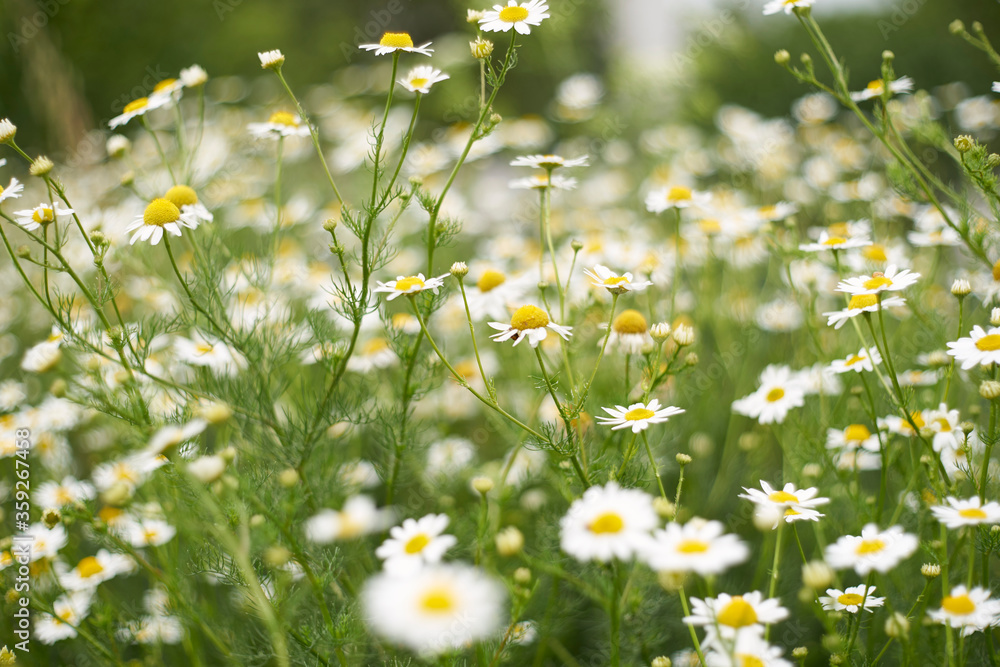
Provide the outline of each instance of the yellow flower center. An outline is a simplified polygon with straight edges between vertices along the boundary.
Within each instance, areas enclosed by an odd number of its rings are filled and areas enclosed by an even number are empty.
[[[775,215],[777,211],[776,207],[772,205],[763,206],[758,209],[759,215],[766,217],[771,217]]]
[[[412,48],[414,44],[409,34],[404,32],[395,33],[391,32],[385,32],[379,42],[380,46],[395,48]]]
[[[422,88],[428,83],[428,79],[424,77],[414,77],[409,80],[410,86],[414,88]]]
[[[499,13],[499,20],[509,23],[515,23],[527,19],[529,15],[529,12],[526,8],[518,6],[509,6],[503,8]]]
[[[847,239],[840,236],[829,236],[824,242],[823,240],[823,245],[834,246],[846,243]]]
[[[860,362],[863,362],[865,358],[861,356],[857,355],[853,355],[846,361],[845,366],[851,366]]]
[[[671,201],[688,201],[692,199],[693,194],[690,188],[683,186],[672,186],[668,192],[667,199]]]
[[[860,605],[864,602],[863,596],[853,593],[847,593],[840,595],[836,601],[845,606]]]
[[[362,350],[363,354],[368,355],[374,354],[382,351],[388,348],[388,342],[382,338],[373,338],[364,345]]]
[[[703,553],[708,551],[710,546],[708,542],[694,539],[688,539],[681,541],[676,550],[680,553],[688,554]]]
[[[628,421],[637,421],[651,418],[651,417],[655,416],[655,412],[645,408],[636,408],[625,413],[624,419]]]
[[[613,276],[603,280],[603,284],[607,286],[616,286],[622,283],[626,283],[629,281],[623,276]]]
[[[759,658],[755,656],[747,654],[736,654],[736,657],[739,661],[739,667],[765,667],[765,663]],[[798,0],[786,0],[784,4],[791,4]]]
[[[176,84],[177,80],[173,78],[168,78],[157,83],[154,87],[153,92],[160,92]]]
[[[588,525],[588,529],[593,533],[598,534],[615,534],[621,532],[624,527],[624,521],[619,515],[613,512],[606,512],[595,519]]]
[[[415,288],[423,288],[425,284],[419,277],[413,276],[409,276],[395,282],[395,289],[398,291],[405,292]]]
[[[214,346],[208,343],[200,342],[195,344],[195,349],[198,355],[202,356],[210,353],[214,350]]]
[[[883,262],[887,261],[887,257],[884,246],[880,244],[873,244],[862,249],[862,255],[870,261],[879,262]]]
[[[783,491],[777,491],[769,494],[768,499],[773,502],[778,503],[786,503],[791,502],[798,503],[799,501],[796,495]]]
[[[193,189],[186,185],[177,185],[170,188],[163,197],[174,205],[179,209],[186,205],[192,205],[198,203],[198,199],[197,195]]]
[[[862,309],[874,306],[878,303],[878,299],[876,295],[868,294],[859,294],[861,295],[856,295],[851,298],[848,304],[848,309]]]
[[[641,313],[633,309],[627,309],[617,316],[614,321],[612,327],[615,332],[619,334],[640,334],[644,333],[648,330],[648,326],[647,322]]]
[[[425,612],[442,614],[452,611],[456,606],[456,601],[452,590],[442,586],[431,588],[424,593],[420,600],[420,607]]]
[[[123,113],[130,113],[138,111],[144,109],[148,104],[148,97],[141,97],[127,104],[123,109]]]
[[[952,431],[951,425],[946,418],[939,418],[934,420],[933,424],[937,425],[941,432],[948,432]]]
[[[271,114],[268,120],[269,123],[291,127],[298,127],[299,124],[296,119],[295,115],[290,112],[284,111],[278,111]]]
[[[844,432],[845,440],[849,441],[858,442],[866,440],[871,436],[871,432],[866,426],[859,424],[852,424],[847,427]]]
[[[153,542],[158,536],[158,532],[154,529],[146,528],[148,529],[144,529],[143,534],[144,541],[148,544]]]
[[[869,82],[867,86],[867,90],[872,91],[877,91],[881,93],[884,84],[883,80],[879,79],[875,80]]]
[[[978,339],[975,343],[976,348],[982,351],[995,351],[1000,349],[1000,334],[989,334]]]
[[[849,225],[845,222],[837,222],[828,226],[827,231],[832,236],[838,236],[845,237],[849,236]]]
[[[721,232],[721,225],[719,221],[715,219],[702,219],[698,224],[701,231],[706,234],[715,234]]]
[[[98,513],[98,518],[105,523],[109,524],[122,515],[123,511],[121,509],[109,506],[105,506]]]
[[[766,400],[773,403],[781,399],[785,396],[785,391],[781,388],[775,388],[770,390],[766,396]]]
[[[406,542],[404,549],[407,554],[415,554],[420,553],[430,542],[430,538],[425,534],[421,533],[416,535]]]
[[[77,570],[80,577],[86,579],[99,574],[104,571],[103,567],[95,557],[89,556],[80,561],[77,566]]]
[[[546,155],[537,163],[539,168],[546,169],[554,169],[560,167],[563,163],[562,159],[554,155]]]
[[[864,288],[869,290],[884,287],[891,286],[893,283],[891,279],[886,277],[880,272],[876,272],[871,279],[866,280],[863,284]]]
[[[992,266],[992,274],[994,281],[1000,282],[1000,259]]]
[[[723,625],[734,628],[739,628],[751,626],[758,622],[758,617],[754,608],[750,603],[746,602],[742,596],[734,596],[722,611],[718,613],[717,618],[718,622]]]
[[[958,511],[959,516],[966,519],[985,520],[988,518],[986,513],[981,508],[967,508]]]
[[[856,553],[859,555],[866,555],[879,553],[886,547],[885,543],[879,539],[874,539],[870,540],[863,540],[857,548]]]
[[[511,326],[515,329],[521,331],[540,328],[547,326],[550,321],[546,312],[536,306],[530,305],[524,305],[515,312],[511,320]]]
[[[942,602],[942,608],[948,612],[955,615],[967,615],[972,613],[977,609],[975,604],[966,593],[959,596],[949,596],[944,598]]]
[[[35,223],[42,224],[48,224],[54,221],[54,210],[50,207],[40,207],[34,211],[32,215],[32,219]]]
[[[175,204],[164,198],[155,198],[146,208],[143,215],[143,221],[145,225],[162,227],[166,224],[176,222],[180,217],[180,210]]]
[[[476,284],[477,288],[483,293],[488,292],[505,283],[506,279],[504,274],[496,270],[488,269],[482,273]]]

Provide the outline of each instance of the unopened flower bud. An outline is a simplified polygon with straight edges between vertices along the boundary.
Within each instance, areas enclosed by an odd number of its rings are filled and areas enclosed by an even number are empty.
[[[495,540],[497,551],[502,557],[511,557],[520,553],[523,548],[525,541],[524,536],[519,529],[513,526],[509,526],[498,533]]]
[[[43,522],[50,530],[61,521],[61,514],[58,509],[50,508],[44,510],[41,517]]]
[[[895,59],[895,55],[893,51],[887,49],[882,52],[882,57],[883,61],[890,61]]]
[[[68,389],[68,385],[64,379],[61,378],[54,380],[49,390],[50,394],[57,398],[63,398],[66,394]]]
[[[262,525],[266,522],[266,518],[260,514],[256,514],[250,517],[249,524],[251,528],[256,528]]]
[[[958,34],[966,30],[963,21],[956,19],[949,26],[949,31],[953,34]]]
[[[951,287],[951,293],[955,296],[961,298],[968,295],[972,290],[970,282],[965,279],[955,279]]]
[[[21,244],[16,250],[16,254],[19,258],[26,259],[31,257],[31,250],[29,246],[25,244]]]
[[[662,571],[657,573],[657,578],[658,582],[663,589],[671,593],[679,591],[684,586],[685,574],[681,572],[676,572]]]
[[[492,41],[481,38],[478,38],[474,41],[469,43],[470,47],[470,51],[473,57],[479,60],[483,60],[488,58],[491,56],[494,46]]]
[[[282,471],[279,475],[279,482],[282,487],[287,488],[291,488],[297,485],[300,481],[300,477],[297,471],[293,468],[289,468]]]
[[[262,69],[271,69],[275,70],[279,69],[285,61],[285,57],[280,50],[272,50],[264,52],[259,52],[258,55]]]
[[[993,169],[1000,165],[1000,154],[994,153],[990,153],[987,157],[986,163],[989,168]]]
[[[776,63],[783,66],[788,64],[790,61],[790,54],[786,49],[782,49],[777,51],[774,55],[774,59]]]
[[[227,463],[230,463],[235,460],[237,453],[236,448],[232,446],[228,446],[219,452],[219,456]]]
[[[575,252],[579,252],[584,248],[584,244],[577,240],[571,240],[571,249]]]
[[[699,362],[699,358],[696,352],[692,352],[687,354],[684,361],[686,366],[696,366]]]
[[[274,568],[278,568],[287,564],[291,558],[292,554],[288,549],[280,545],[273,545],[265,550],[264,555],[264,560],[267,565]]]
[[[971,150],[975,144],[974,139],[968,135],[959,135],[954,140],[954,145],[958,152],[964,154]]]
[[[42,177],[48,175],[54,167],[54,163],[46,156],[40,155],[33,161],[29,168],[30,175],[38,177]]]
[[[126,187],[130,186],[134,183],[135,175],[133,171],[130,170],[122,174],[120,178],[120,184]]]
[[[670,658],[665,656],[658,656],[651,661],[651,667],[672,667],[672,662]]]
[[[226,403],[219,401],[206,401],[199,404],[194,412],[201,418],[212,424],[219,424],[228,420],[233,414],[232,410]]]
[[[489,118],[490,125],[496,125],[502,121],[502,116],[497,113],[492,113]]]
[[[991,401],[995,400],[1000,397],[1000,382],[993,380],[985,380],[980,384],[979,391],[980,395],[984,398]]]
[[[671,335],[671,328],[669,323],[663,322],[654,324],[651,328],[649,332],[652,338],[657,341],[664,341]]]
[[[188,471],[194,478],[203,483],[210,483],[220,478],[224,472],[226,467],[226,462],[222,457],[214,455],[202,456],[188,464]]]
[[[471,24],[477,23],[485,16],[485,12],[481,10],[467,9],[467,22]]]
[[[106,151],[109,157],[114,158],[122,158],[131,148],[131,141],[123,135],[118,134],[114,134],[106,141]]]
[[[493,489],[494,485],[493,480],[488,477],[482,476],[478,476],[472,479],[471,484],[472,488],[481,495],[485,495]]]
[[[8,118],[0,119],[0,144],[12,142],[16,134],[17,128]]]
[[[810,66],[812,63],[812,59],[810,54],[806,53],[802,53],[800,57],[800,61],[801,61],[803,65]]]
[[[524,585],[530,583],[532,578],[532,574],[530,569],[523,567],[518,567],[513,574],[513,578],[515,582]]]
[[[804,646],[799,646],[792,650],[791,654],[794,659],[800,660],[804,660],[808,655],[808,648]]]
[[[679,465],[684,466],[692,462],[692,457],[684,453],[679,453],[674,457]]]
[[[909,633],[910,623],[906,616],[899,612],[894,612],[886,621],[884,627],[885,635],[893,639],[905,638]]]
[[[331,218],[324,221],[323,225],[323,229],[329,233],[333,234],[335,231],[338,224],[337,220]]]
[[[802,472],[805,477],[809,477],[818,478],[822,473],[822,468],[819,464],[815,463],[810,463],[803,466]]]
[[[932,563],[926,563],[921,566],[921,574],[928,579],[932,579],[938,577],[941,573],[941,569],[940,565]]]
[[[695,337],[694,328],[683,324],[676,327],[673,331],[673,337],[675,342],[680,346],[687,346],[693,344]]]
[[[835,574],[831,567],[823,561],[814,560],[802,566],[802,581],[808,587],[814,590],[825,590],[834,580]]]
[[[469,270],[468,265],[464,262],[456,262],[451,265],[450,271],[451,275],[457,278],[462,279],[468,274]]]
[[[101,494],[101,499],[105,504],[113,506],[119,506],[125,503],[132,495],[132,490],[130,486],[123,482],[117,482]]]

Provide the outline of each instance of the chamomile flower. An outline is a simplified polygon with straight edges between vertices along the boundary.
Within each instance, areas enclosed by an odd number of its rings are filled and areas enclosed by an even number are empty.
[[[375,554],[384,561],[383,568],[389,574],[404,576],[411,575],[426,565],[440,562],[445,552],[456,544],[457,540],[454,536],[442,534],[449,522],[448,516],[443,514],[429,514],[418,520],[406,519],[401,526],[396,526],[390,529],[390,537],[377,548]]]
[[[932,444],[935,451],[940,452],[946,449],[958,450],[964,446],[965,434],[961,428],[960,411],[956,409],[949,410],[946,404],[941,403],[936,410],[926,410],[923,415],[927,425],[934,433]]]
[[[850,93],[853,101],[863,101],[882,96],[885,92],[885,82],[881,79],[870,81],[864,90]],[[907,76],[895,80],[889,83],[888,90],[890,94],[894,94],[907,93],[913,90],[913,79]]]
[[[830,502],[829,498],[817,497],[818,491],[815,487],[804,489],[797,489],[793,483],[786,483],[781,490],[776,490],[768,482],[760,480],[761,490],[753,489],[744,487],[745,494],[738,496],[752,502],[760,509],[773,512],[777,520],[772,527],[776,528],[781,518],[790,523],[801,520],[809,520],[816,521],[824,515],[814,509],[819,506]]]
[[[648,428],[650,424],[664,423],[671,417],[685,412],[685,410],[674,406],[661,408],[658,399],[653,398],[648,404],[639,402],[631,405],[627,408],[616,404],[615,409],[607,408],[601,408],[612,417],[597,416],[599,423],[603,425],[613,425],[612,430],[631,428],[633,433],[638,433]]]
[[[780,647],[771,645],[759,633],[744,632],[738,634],[731,648],[718,643],[707,648],[705,655],[705,667],[794,667],[792,663],[782,658],[782,652]],[[793,0],[783,0],[789,3]]]
[[[949,495],[946,500],[947,505],[937,505],[930,508],[936,519],[950,529],[957,529],[967,526],[994,524],[1000,523],[1000,503],[992,501],[983,505],[977,495],[963,501]]]
[[[93,595],[91,590],[81,590],[64,595],[54,601],[52,614],[45,613],[34,620],[34,636],[43,644],[50,645],[62,640],[77,637],[77,628],[87,615]]]
[[[195,419],[181,425],[170,424],[159,429],[152,437],[147,446],[146,451],[154,455],[158,455],[170,448],[175,447],[191,440],[203,432],[209,423],[202,419]]]
[[[548,5],[542,0],[533,0],[520,4],[515,0],[509,0],[506,6],[500,5],[494,5],[493,9],[485,11],[479,22],[481,31],[490,32],[507,32],[513,28],[517,32],[524,35],[530,34],[530,27],[539,25],[544,19],[549,18]]]
[[[962,628],[962,636],[967,636],[990,627],[1000,624],[1000,601],[990,599],[990,591],[981,587],[976,587],[970,590],[964,584],[951,589],[950,594],[942,599],[941,608],[928,613],[929,618],[934,621],[955,628]]]
[[[967,370],[977,366],[1000,363],[1000,327],[994,327],[985,332],[981,326],[975,325],[970,333],[969,337],[960,338],[956,341],[947,343],[948,354],[954,357],[956,361],[961,362],[961,369]]]
[[[574,501],[560,522],[561,549],[580,561],[595,560],[605,562],[615,559],[625,560],[633,557],[643,546],[649,538],[650,531],[658,525],[660,521],[653,507],[652,497],[639,489],[624,489],[612,480],[604,486],[591,486],[581,498]]]
[[[543,155],[539,154],[516,157],[509,165],[513,166],[530,167],[543,169],[549,171],[559,168],[566,168],[584,166],[589,166],[588,163],[589,156],[585,155],[577,158],[567,159],[559,155],[547,154]]]
[[[120,459],[100,464],[93,470],[92,479],[95,487],[102,492],[119,485],[131,492],[140,486],[147,480],[151,473],[163,465],[167,461],[162,457],[152,456],[145,452],[140,452]]]
[[[881,356],[877,349],[872,347],[869,354],[869,350],[862,348],[855,354],[850,355],[844,359],[838,359],[833,361],[828,368],[831,373],[841,374],[851,372],[861,373],[863,371],[873,371],[875,365],[881,364],[882,360]]]
[[[143,116],[150,111],[169,104],[171,100],[170,96],[159,95],[151,95],[148,97],[141,97],[132,101],[125,105],[121,114],[111,119],[108,124],[109,128],[113,129],[126,124],[135,117]]]
[[[487,268],[480,273],[475,285],[466,287],[470,312],[474,321],[480,321],[487,317],[498,319],[504,318],[523,301],[525,296],[537,285],[537,278],[527,274],[519,276],[510,276],[496,268]]]
[[[838,462],[838,467],[842,468],[864,470],[872,470],[879,469],[881,464],[879,435],[872,433],[864,424],[852,424],[843,429],[828,429],[826,448],[839,451]]]
[[[136,563],[128,556],[101,549],[96,555],[82,558],[75,567],[59,576],[60,585],[67,591],[76,591],[96,588],[100,584],[120,574],[130,573],[136,569]]]
[[[357,348],[355,353],[348,359],[347,369],[353,372],[366,373],[391,366],[397,362],[399,358],[390,346],[389,341],[382,337],[373,337]]]
[[[821,233],[817,242],[806,244],[800,244],[799,249],[806,252],[818,252],[828,250],[844,250],[869,246],[871,242],[868,238],[863,236],[855,237],[845,237],[832,234],[825,230]]]
[[[627,354],[637,354],[652,345],[653,341],[649,331],[649,327],[644,316],[639,311],[632,309],[626,309],[616,316],[611,325],[611,332],[607,339],[610,346],[617,347]],[[600,328],[607,328],[608,324],[602,324]],[[604,343],[598,342],[599,346]]]
[[[839,283],[836,290],[854,295],[873,295],[888,291],[900,291],[916,283],[921,274],[911,272],[907,269],[900,270],[894,265],[888,265],[884,271],[872,273],[872,276],[853,277]]]
[[[736,535],[724,534],[723,523],[694,517],[685,524],[669,523],[665,529],[655,531],[643,551],[642,558],[655,571],[678,573],[693,572],[703,576],[720,574],[729,568],[745,561],[750,555],[749,549]]]
[[[636,291],[641,291],[654,283],[647,281],[634,281],[633,275],[628,272],[618,275],[605,266],[597,264],[592,272],[590,269],[584,269],[584,273],[592,279],[592,285],[599,287],[603,287],[613,294],[621,294],[625,292]]]
[[[420,654],[438,654],[449,650],[463,648],[471,642],[493,638],[501,627],[505,597],[504,586],[480,569],[458,564],[441,564],[423,568],[412,576],[400,577],[383,572],[368,579],[360,595],[365,621],[374,632],[392,642],[400,644]]]
[[[168,190],[163,196],[163,198],[175,205],[189,221],[202,222],[212,222],[213,216],[204,205],[200,203],[197,194],[194,189],[186,185],[175,185]]]
[[[418,47],[414,46],[414,42],[409,34],[405,32],[385,32],[380,39],[379,44],[365,44],[359,45],[359,48],[369,51],[374,51],[376,56],[386,55],[400,51],[419,53],[423,55],[430,56],[433,50],[428,48],[432,42],[428,42]]]
[[[422,65],[413,68],[403,79],[397,80],[401,85],[409,91],[424,94],[428,94],[433,84],[450,78],[450,76],[431,66],[426,65]]]
[[[862,584],[841,590],[837,589],[827,589],[827,596],[820,597],[819,601],[824,609],[831,611],[845,611],[849,613],[857,613],[862,609],[872,612],[874,608],[884,606],[885,597],[874,597],[875,586],[867,587]]]
[[[258,56],[262,69],[276,69],[281,67],[285,61],[285,57],[281,51],[277,49],[262,52],[258,52]]]
[[[753,393],[732,403],[733,411],[758,420],[761,424],[782,423],[790,410],[804,405],[805,392],[801,383],[788,366],[770,365],[760,375],[760,387]]]
[[[170,541],[176,534],[176,529],[171,525],[162,519],[144,518],[135,519],[129,518],[123,524],[123,536],[133,547],[140,548],[151,546],[160,546]]]
[[[17,179],[12,177],[7,187],[0,186],[0,203],[8,199],[20,198],[24,187]]]
[[[914,553],[919,543],[916,536],[904,532],[903,528],[895,525],[883,531],[875,524],[871,523],[864,526],[860,536],[843,536],[833,544],[827,546],[824,554],[826,562],[835,569],[853,568],[859,575],[864,576],[873,570],[884,574]]]
[[[235,349],[221,340],[197,330],[192,333],[191,338],[177,337],[174,342],[174,353],[179,361],[195,366],[204,367],[222,375],[234,375],[247,364],[245,360]]]
[[[391,520],[391,515],[388,510],[378,509],[370,496],[358,495],[348,499],[341,510],[324,509],[306,521],[305,532],[308,539],[319,544],[327,544],[338,540],[353,539],[372,532],[377,532],[386,528]]]
[[[772,15],[783,11],[786,14],[792,14],[795,8],[808,8],[813,6],[815,0],[772,0],[763,7],[763,15]]]
[[[71,476],[65,476],[61,482],[51,481],[44,482],[39,486],[35,496],[35,501],[42,509],[59,509],[77,503],[81,503],[94,498],[96,494],[94,486],[88,482],[78,480]]]
[[[675,185],[670,187],[660,188],[649,193],[644,201],[648,211],[657,214],[671,208],[681,209],[693,206],[703,206],[709,203],[711,199],[711,195],[707,193],[697,192],[686,186]]]
[[[29,561],[33,562],[43,559],[54,559],[58,553],[68,543],[68,534],[63,524],[57,524],[51,528],[47,527],[44,523],[33,523],[24,533],[25,537],[31,538],[31,549]]]
[[[415,276],[398,276],[396,280],[384,283],[378,282],[374,292],[385,292],[390,294],[387,300],[391,301],[401,295],[406,295],[413,294],[430,288],[436,294],[449,274],[444,274],[438,277],[426,279],[421,272]]]
[[[575,189],[578,183],[577,179],[556,174],[549,176],[547,172],[520,179],[513,180],[509,182],[510,189],[534,189],[539,190],[547,188],[559,190],[571,190]]]
[[[296,136],[302,137],[311,135],[309,125],[304,123],[299,115],[285,111],[276,111],[270,115],[266,122],[251,123],[246,126],[251,135],[257,138],[274,138]]]
[[[527,339],[533,348],[546,339],[549,328],[567,341],[571,334],[572,327],[561,326],[550,321],[548,314],[544,310],[533,305],[523,305],[513,315],[509,324],[497,322],[488,322],[490,327],[500,332],[491,336],[495,342],[503,342],[513,339],[515,348],[522,340]]]
[[[691,615],[684,617],[683,622],[689,625],[705,627],[711,639],[707,638],[706,643],[718,643],[710,640],[720,637],[732,641],[741,632],[758,630],[763,631],[764,624],[773,624],[789,618],[789,611],[781,605],[780,599],[774,598],[765,599],[762,593],[754,591],[734,596],[724,593],[715,598],[691,598]]]
[[[180,237],[182,227],[194,229],[198,224],[197,219],[191,214],[185,214],[172,202],[164,198],[156,198],[146,206],[144,210],[124,231],[129,232],[134,232],[130,240],[130,245],[134,245],[139,240],[148,241],[155,247],[163,237],[165,231],[172,235]]]
[[[859,294],[852,296],[846,308],[840,311],[826,312],[822,315],[828,318],[827,324],[837,329],[841,328],[849,319],[866,312],[871,313],[883,309],[906,305],[903,297],[894,296],[880,299],[876,294]]]
[[[14,212],[15,219],[18,225],[27,231],[33,231],[49,224],[60,221],[60,219],[73,214],[75,210],[64,207],[59,201],[50,204],[46,203],[40,204],[34,208]]]

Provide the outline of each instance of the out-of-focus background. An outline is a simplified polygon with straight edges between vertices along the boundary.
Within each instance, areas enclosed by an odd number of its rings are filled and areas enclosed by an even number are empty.
[[[356,44],[376,41],[385,29],[406,30],[418,41],[432,40],[449,63],[466,63],[453,76],[476,76],[475,63],[463,54],[470,30],[462,24],[470,0],[292,0],[280,3],[262,0],[172,0],[168,2],[136,2],[132,0],[0,0],[0,116],[15,119],[23,147],[56,155],[72,153],[94,128],[101,128],[131,100],[148,92],[154,84],[195,62],[206,68],[217,86],[227,86],[223,98],[235,103],[254,95],[259,72],[256,51],[280,47],[288,58],[287,72],[294,85],[331,83],[350,94],[364,91],[363,69],[349,67],[363,57]],[[649,114],[706,124],[722,103],[739,103],[769,116],[786,113],[791,101],[806,91],[772,63],[774,50],[787,47],[794,55],[809,47],[793,16],[762,17],[763,0],[550,0],[552,20],[526,42],[518,74],[504,95],[502,112],[548,114],[547,103],[533,92],[550,89],[576,72],[594,73],[612,96],[618,87],[677,85],[668,105],[652,105]],[[898,55],[896,72],[914,77],[918,89],[958,83],[983,92],[1000,76],[983,57],[947,31],[951,20],[980,21],[1000,37],[1000,4],[981,0],[818,0],[815,11],[853,69],[852,83],[860,87],[877,77],[881,51],[892,48]],[[439,111],[455,110],[456,101],[443,95],[433,97]],[[245,76],[250,83],[233,89],[231,76]]]

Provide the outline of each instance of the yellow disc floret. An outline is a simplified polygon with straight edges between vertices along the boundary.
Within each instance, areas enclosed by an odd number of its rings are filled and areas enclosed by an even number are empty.
[[[782,388],[778,387],[771,390],[767,393],[766,398],[767,402],[777,402],[785,396],[785,392]]]
[[[154,86],[153,92],[156,93],[161,92],[173,86],[177,83],[177,79],[172,78],[168,78],[161,81]]]
[[[37,208],[32,214],[32,220],[36,223],[44,225],[54,221],[54,212],[52,208],[46,206]]]
[[[683,186],[672,186],[668,192],[667,199],[671,201],[687,201],[692,199],[693,195],[692,191],[690,188]]]
[[[879,553],[886,547],[885,543],[879,539],[874,539],[870,540],[863,540],[858,546],[856,552],[859,555],[866,555]]]
[[[871,294],[861,294],[857,295],[854,295],[850,300],[848,304],[848,309],[852,310],[857,309],[862,309],[874,306],[878,303],[878,296]]]
[[[853,593],[846,593],[839,596],[836,601],[845,606],[852,606],[861,605],[864,600],[863,596]]]
[[[717,618],[718,622],[723,625],[734,628],[740,628],[755,625],[758,621],[758,617],[754,608],[750,603],[746,602],[742,596],[734,596],[724,609],[718,613]]]
[[[420,533],[408,540],[404,546],[404,550],[406,553],[411,555],[419,553],[430,543],[430,539],[426,534]]]
[[[967,508],[965,509],[959,510],[958,515],[966,519],[985,520],[989,517],[988,516],[985,511],[979,508]]]
[[[452,590],[444,587],[436,587],[428,590],[420,599],[420,606],[423,611],[431,613],[446,613],[453,610],[456,604]]]
[[[511,327],[520,331],[542,328],[548,325],[550,321],[549,317],[545,311],[533,305],[524,305],[515,312],[511,320]]]
[[[957,615],[967,615],[973,613],[976,609],[976,605],[967,594],[957,596],[948,596],[943,599],[942,604],[942,608],[952,614]]]
[[[396,291],[407,292],[412,290],[415,288],[423,288],[425,284],[421,278],[414,276],[410,276],[396,281],[395,286]]]
[[[156,198],[146,208],[143,215],[143,221],[145,225],[162,227],[167,224],[177,222],[180,218],[180,210],[175,204],[164,198]]]
[[[515,23],[521,21],[523,21],[529,17],[529,12],[525,7],[515,6],[506,6],[499,13],[499,20],[509,23]]]
[[[871,437],[871,432],[866,426],[859,424],[852,424],[847,427],[844,432],[845,440],[855,442],[864,441]]]
[[[483,272],[476,284],[477,288],[484,293],[488,292],[492,290],[506,282],[506,278],[504,274],[491,268]]]
[[[379,42],[380,46],[395,48],[412,48],[414,44],[409,34],[404,32],[395,33],[393,32],[385,32]]]
[[[297,127],[299,124],[294,114],[286,111],[279,111],[271,114],[268,120],[268,123],[292,127]]]
[[[617,316],[612,325],[612,329],[619,334],[640,334],[644,333],[648,330],[648,326],[647,322],[641,313],[633,309],[627,309]]]
[[[186,185],[175,185],[168,190],[164,196],[164,198],[175,205],[179,209],[186,205],[192,205],[198,203],[198,199],[197,195],[193,189]]]
[[[148,105],[148,97],[141,97],[129,103],[124,107],[123,112],[126,113],[130,113],[138,111],[144,108]]]
[[[104,571],[104,568],[96,558],[92,556],[89,556],[82,559],[77,566],[77,572],[81,578],[89,578],[99,574]]]
[[[797,503],[799,502],[797,496],[784,491],[777,491],[769,494],[768,499],[777,503],[785,503],[790,502]]]
[[[655,416],[655,412],[645,408],[636,408],[625,413],[624,419],[628,421],[636,421],[648,419]]]
[[[993,351],[1000,350],[1000,334],[988,334],[975,341],[975,347],[981,351]]]
[[[615,534],[621,532],[624,527],[624,521],[619,515],[613,512],[607,512],[599,516],[588,525],[588,529],[593,533],[598,534]]]

